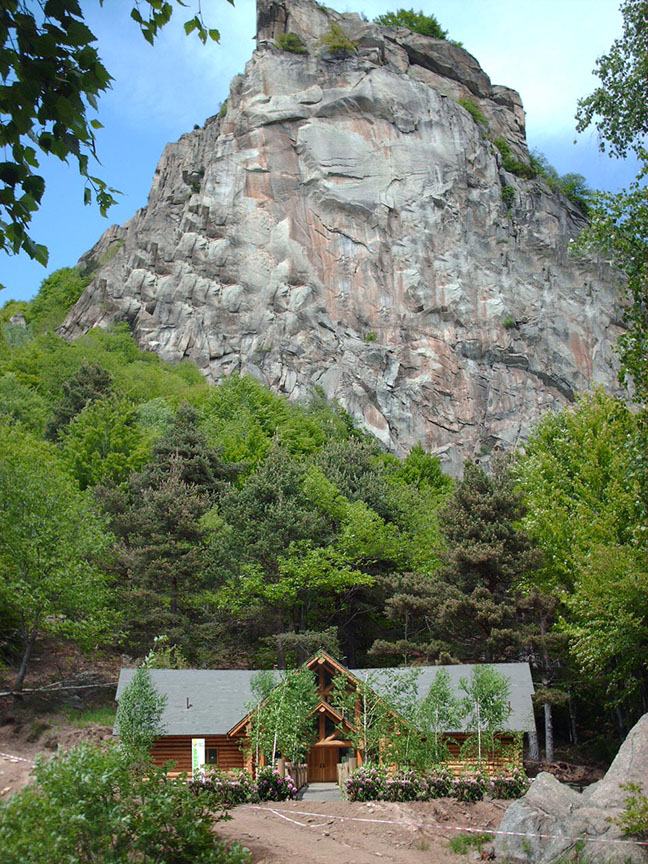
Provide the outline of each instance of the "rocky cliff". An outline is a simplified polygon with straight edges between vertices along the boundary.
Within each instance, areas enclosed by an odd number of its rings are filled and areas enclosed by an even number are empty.
[[[579,209],[539,180],[525,180],[505,170],[493,139],[504,137],[518,163],[528,164],[522,104],[516,91],[492,84],[475,59],[460,47],[398,29],[377,27],[355,15],[340,15],[309,0],[260,0],[257,48],[243,75],[234,78],[225,110],[165,149],[155,174],[148,205],[123,226],[111,228],[82,260],[99,270],[61,329],[67,339],[120,318],[130,322],[139,344],[171,360],[191,357],[212,382],[234,371],[248,372],[294,399],[317,387],[337,399],[386,445],[402,454],[419,440],[456,474],[463,460],[517,444],[543,412],[563,405],[595,381],[614,387],[615,363],[612,347],[618,332],[618,294],[615,277],[605,265],[568,255],[569,241],[585,223]],[[357,47],[344,54],[331,53],[321,41],[334,22]],[[307,53],[282,51],[276,42],[285,31],[299,34]]]

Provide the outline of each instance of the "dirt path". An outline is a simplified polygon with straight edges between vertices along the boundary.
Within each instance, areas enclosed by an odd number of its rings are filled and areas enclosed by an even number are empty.
[[[42,755],[49,759],[60,745],[65,750],[83,741],[100,741],[111,737],[111,728],[92,723],[83,729],[65,724],[61,715],[44,715],[37,722],[25,723],[8,723],[0,726],[0,799],[19,790],[30,781],[30,774],[37,756]]]
[[[300,859],[311,864],[329,864],[336,861],[344,861],[353,864],[376,864],[380,860],[402,864],[457,864],[466,858],[453,853],[448,846],[449,838],[462,833],[448,828],[494,829],[499,824],[506,806],[503,802],[484,802],[468,805],[445,799],[440,801],[403,803],[287,802],[235,808],[230,821],[218,824],[217,833],[225,839],[240,841],[252,851],[254,864],[271,864]]]

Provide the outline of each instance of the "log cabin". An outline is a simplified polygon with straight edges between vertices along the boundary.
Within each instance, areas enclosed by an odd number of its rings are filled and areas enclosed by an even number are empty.
[[[166,734],[155,739],[151,752],[155,764],[175,763],[172,774],[192,771],[192,741],[204,742],[204,762],[225,770],[240,769],[254,770],[248,744],[249,705],[254,701],[251,685],[255,670],[191,670],[151,669],[150,673],[154,686],[167,698],[161,722]],[[330,702],[333,680],[336,675],[346,676],[351,686],[369,678],[376,693],[380,696],[380,680],[405,669],[366,669],[350,670],[322,650],[305,664],[314,674],[320,702],[315,709],[315,739],[307,756],[308,782],[336,782],[339,765],[353,757],[362,764],[363,752],[354,749],[344,735],[345,720]],[[509,715],[498,735],[503,745],[513,746],[520,735],[536,730],[532,704],[533,686],[528,663],[500,663],[492,665],[510,681]],[[418,696],[424,697],[441,667],[448,671],[455,695],[460,696],[460,678],[470,678],[473,665],[460,665],[418,667]],[[450,767],[457,770],[460,766],[459,749],[468,734],[465,727],[445,730],[452,756]],[[135,669],[121,669],[116,697],[117,701],[132,677]],[[498,768],[497,759],[490,769]]]

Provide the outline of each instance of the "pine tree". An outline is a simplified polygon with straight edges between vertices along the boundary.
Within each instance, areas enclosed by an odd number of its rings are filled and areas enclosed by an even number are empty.
[[[198,416],[194,408],[185,402],[178,411],[171,428],[155,445],[151,461],[139,472],[132,474],[126,489],[104,487],[96,491],[102,506],[111,516],[113,530],[118,537],[117,568],[120,575],[122,602],[128,609],[128,640],[131,647],[141,649],[162,632],[191,656],[196,648],[195,627],[211,617],[204,569],[207,532],[201,521],[210,510],[229,479],[237,473],[208,443],[198,425]]]
[[[112,390],[113,380],[109,372],[98,364],[88,364],[84,362],[77,372],[69,379],[62,384],[62,396],[55,408],[52,416],[47,424],[45,435],[49,440],[57,440],[61,432],[70,422],[88,403],[109,396]]]
[[[490,662],[515,659],[528,650],[533,630],[526,602],[517,589],[518,583],[539,566],[539,554],[525,533],[515,526],[524,513],[523,503],[504,465],[496,466],[493,476],[488,476],[478,465],[467,463],[464,478],[439,512],[439,524],[445,547],[439,551],[441,565],[431,576],[409,573],[383,579],[387,594],[385,604],[388,617],[396,624],[389,639],[378,640],[372,648],[372,655],[395,657],[401,660]]]

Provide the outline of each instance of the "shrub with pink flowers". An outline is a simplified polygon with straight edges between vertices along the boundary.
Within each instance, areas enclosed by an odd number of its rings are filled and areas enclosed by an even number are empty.
[[[226,808],[230,808],[245,803],[258,800],[257,786],[250,774],[243,770],[235,772],[226,772],[214,767],[207,767],[204,772],[198,775],[190,781],[190,785],[197,791],[203,791],[209,794],[214,804]]]
[[[279,801],[295,799],[298,791],[294,780],[288,775],[282,777],[279,771],[275,768],[269,766],[260,769],[257,773],[257,787],[259,800],[264,801]]]
[[[477,768],[475,771],[468,772],[454,779],[453,788],[453,794],[459,801],[470,802],[481,801],[488,790],[490,786],[490,777]]]
[[[450,797],[454,794],[454,777],[450,770],[446,768],[440,767],[427,776],[426,780],[427,790],[427,798],[430,799]]]
[[[492,778],[492,793],[493,797],[503,799],[515,799],[524,795],[529,787],[530,782],[524,771],[516,767],[510,767],[499,772],[496,776]]]
[[[387,787],[387,777],[385,769],[379,766],[371,765],[363,765],[355,770],[346,782],[346,796],[349,801],[363,801],[385,800]]]
[[[386,800],[400,802],[419,800],[424,800],[427,796],[427,783],[411,769],[406,769],[399,772],[392,778],[387,780],[385,794]]]

